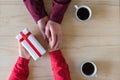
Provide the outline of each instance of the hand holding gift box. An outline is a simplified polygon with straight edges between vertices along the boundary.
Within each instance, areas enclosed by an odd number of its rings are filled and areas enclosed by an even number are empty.
[[[35,60],[36,60],[40,57],[46,53],[46,51],[42,46],[35,38],[27,28],[26,28],[15,37],[21,42],[21,43],[29,53],[33,58]]]

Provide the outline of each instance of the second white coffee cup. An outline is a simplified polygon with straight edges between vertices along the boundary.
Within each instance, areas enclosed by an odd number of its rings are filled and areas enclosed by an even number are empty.
[[[97,72],[97,68],[94,62],[88,61],[84,62],[83,62],[80,67],[80,70],[83,76],[89,78],[90,77],[94,77],[95,76]]]

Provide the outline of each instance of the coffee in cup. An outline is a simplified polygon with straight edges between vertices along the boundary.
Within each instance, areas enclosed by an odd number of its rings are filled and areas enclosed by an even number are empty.
[[[81,21],[85,21],[90,19],[92,15],[92,11],[91,11],[90,7],[89,7],[85,5],[78,6],[76,5],[74,6],[76,10],[75,15],[77,19]]]
[[[86,62],[83,62],[80,68],[81,72],[84,77],[91,77],[95,76],[97,71],[97,67],[96,67],[95,63],[94,63],[90,61]]]

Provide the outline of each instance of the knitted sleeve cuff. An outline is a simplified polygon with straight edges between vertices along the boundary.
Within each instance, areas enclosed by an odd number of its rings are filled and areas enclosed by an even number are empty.
[[[66,11],[68,7],[69,3],[71,0],[70,1],[66,3],[62,3],[54,1],[52,10],[50,16],[50,20],[54,21],[60,24],[61,24],[63,18]]]
[[[20,56],[17,60],[17,64],[28,65],[29,64],[29,60],[21,57]]]

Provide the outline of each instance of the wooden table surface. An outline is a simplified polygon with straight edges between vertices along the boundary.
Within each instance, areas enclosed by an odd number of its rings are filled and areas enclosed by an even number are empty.
[[[96,64],[98,69],[97,73],[97,77],[90,78],[90,80],[120,80],[120,16],[119,11],[120,9],[119,0],[72,0],[72,1],[66,13],[62,24],[63,34],[63,42],[61,45],[61,49],[62,47],[63,54],[69,66],[72,80],[88,80],[81,75],[80,70],[80,66],[82,62],[87,61],[92,61]],[[47,44],[43,39],[36,25],[23,3],[22,0],[0,0],[0,80],[8,80],[9,75],[15,63],[18,56],[18,43],[15,37],[19,32],[20,31],[26,27],[28,27],[37,38],[42,45],[47,48]],[[52,72],[51,67],[49,56],[50,55],[46,54],[36,62],[35,61],[31,59],[30,65],[30,72],[29,79],[27,80],[54,80]],[[90,6],[92,10],[93,14],[92,18],[88,21],[82,22],[77,21],[74,14],[75,12],[74,6],[75,4],[79,5],[84,4]],[[47,12],[50,13],[51,7],[51,0],[44,0],[46,5]]]

